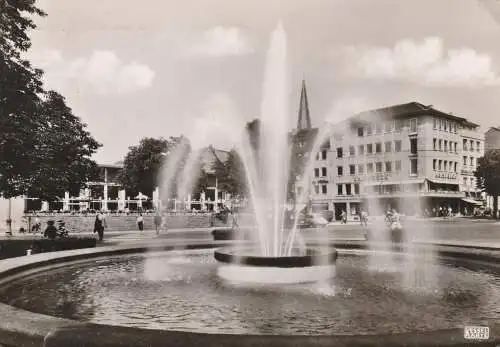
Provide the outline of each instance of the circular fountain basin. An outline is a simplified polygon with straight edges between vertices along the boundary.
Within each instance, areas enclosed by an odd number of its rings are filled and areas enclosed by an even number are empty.
[[[337,251],[334,249],[322,250],[309,248],[304,251],[296,250],[292,250],[292,255],[275,257],[273,256],[261,256],[255,249],[249,248],[225,248],[215,250],[214,257],[219,263],[217,270],[218,276],[228,281],[239,283],[270,284],[287,284],[313,282],[322,281],[331,278],[335,275],[335,262],[337,258]]]
[[[415,286],[403,285],[405,273],[390,269],[372,272],[369,267],[370,252],[340,242],[337,247],[336,276],[329,281],[271,286],[229,286],[217,276],[217,270],[223,263],[214,258],[215,248],[222,244],[192,245],[186,247],[193,250],[176,251],[174,247],[156,245],[158,253],[146,248],[116,248],[73,251],[23,257],[0,262],[0,301],[0,344],[15,345],[71,346],[77,343],[95,346],[225,346],[252,346],[256,345],[281,346],[399,346],[404,345],[433,346],[464,346],[471,342],[464,339],[463,325],[480,325],[490,327],[490,337],[485,343],[485,347],[500,343],[500,315],[496,301],[500,294],[499,252],[443,246],[438,252],[441,260],[435,267],[436,278],[427,283],[417,281]]]

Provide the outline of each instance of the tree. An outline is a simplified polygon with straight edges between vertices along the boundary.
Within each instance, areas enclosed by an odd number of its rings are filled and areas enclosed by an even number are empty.
[[[477,179],[477,187],[489,195],[493,197],[493,214],[495,218],[498,217],[498,197],[500,194],[500,150],[496,149],[487,152],[484,157],[478,159],[478,165],[474,174]]]
[[[34,14],[44,16],[45,14],[34,5],[35,0],[0,0],[0,177],[0,194],[6,198],[27,194],[47,200],[52,200],[61,195],[66,190],[78,191],[87,180],[96,175],[96,164],[89,158],[100,146],[85,129],[86,125],[81,123],[80,119],[74,116],[62,96],[53,91],[45,92],[41,80],[43,72],[32,67],[29,62],[21,58],[21,54],[30,48],[31,43],[27,31],[35,28],[34,22],[29,16]]]
[[[28,16],[33,14],[46,15],[34,6],[34,0],[28,1],[0,0],[0,130],[0,182],[0,193],[7,198],[24,194],[29,182],[29,173],[32,166],[34,143],[33,135],[39,126],[40,121],[36,116],[40,101],[39,94],[43,93],[41,80],[42,71],[33,68],[28,61],[21,59],[21,53],[26,51],[32,45],[26,31],[35,28],[34,22]]]
[[[242,197],[247,195],[247,181],[243,163],[239,155],[233,148],[229,153],[226,162],[216,161],[213,168],[218,181],[219,188],[229,193],[235,197]]]
[[[135,195],[141,192],[147,195],[152,193],[157,186],[157,181],[164,161],[169,159],[175,148],[178,145],[185,139],[182,137],[170,137],[169,139],[159,138],[160,139],[150,138],[143,138],[140,142],[138,146],[131,146],[124,160],[124,167],[120,175],[119,179],[125,189],[131,194]],[[177,171],[182,170],[182,164],[188,152],[183,157]]]
[[[98,165],[90,158],[101,145],[93,138],[79,118],[72,114],[72,110],[66,105],[64,97],[55,91],[51,91],[46,94],[46,98],[41,104],[39,116],[44,120],[34,135],[33,167],[31,167],[27,194],[49,201],[64,195],[64,191],[68,191],[73,195],[77,195],[84,186],[88,180],[95,180],[98,176]]]

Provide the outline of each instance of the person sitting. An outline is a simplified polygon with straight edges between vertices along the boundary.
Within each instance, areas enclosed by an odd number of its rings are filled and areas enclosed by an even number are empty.
[[[54,221],[51,220],[47,222],[47,226],[48,225],[44,232],[44,237],[46,237],[52,240],[53,240],[56,238],[57,234],[57,229],[54,225]]]

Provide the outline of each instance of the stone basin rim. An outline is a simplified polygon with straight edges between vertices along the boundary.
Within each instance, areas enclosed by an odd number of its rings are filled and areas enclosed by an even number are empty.
[[[483,341],[464,340],[463,330],[459,328],[442,330],[375,335],[319,335],[315,336],[289,335],[258,335],[216,334],[163,330],[155,330],[88,323],[75,321],[31,312],[0,303],[0,344],[11,346],[68,346],[78,340],[79,345],[92,346],[162,346],[166,344],[170,346],[201,346],[205,347],[218,346],[252,346],[261,345],[282,347],[291,345],[312,346],[385,346],[392,347],[404,345],[435,346],[494,346],[500,343],[500,321],[493,322],[490,326],[490,339]],[[174,251],[179,249],[172,245],[143,246],[123,246],[103,247],[81,250],[39,254],[34,256],[15,258],[0,261],[0,280],[36,267],[54,265],[64,262],[96,258],[109,255],[139,254],[149,251]],[[474,261],[479,250],[487,248],[466,248],[459,245],[448,244],[436,246],[442,248],[444,257],[459,258],[466,260],[471,256]],[[194,243],[183,245],[185,250],[214,248],[229,244],[227,242],[213,242]],[[362,244],[345,242],[334,244],[340,254],[343,249],[363,249]],[[492,262],[500,260],[500,249],[497,249],[494,256],[485,256]],[[451,252],[445,249],[452,248]]]

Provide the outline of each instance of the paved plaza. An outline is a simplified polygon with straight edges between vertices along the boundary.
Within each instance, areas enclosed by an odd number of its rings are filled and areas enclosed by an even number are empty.
[[[494,247],[500,247],[500,222],[495,220],[460,218],[449,218],[451,219],[415,220],[405,222],[411,224],[411,229],[417,233],[419,229],[426,230],[425,235],[434,235],[431,238],[416,234],[415,239],[422,242],[453,243],[464,245],[472,245]],[[174,229],[163,231],[158,236],[154,230],[136,231],[121,231],[105,232],[104,242],[99,246],[121,243],[129,244],[155,242],[159,239],[163,240],[180,241],[184,240],[195,241],[207,241],[212,240],[211,228],[199,228],[197,229]],[[367,229],[371,229],[375,226],[370,223],[366,229],[356,222],[345,224],[335,223],[326,227],[327,232],[316,229],[305,229],[300,231],[306,240],[312,241],[326,236],[331,240],[364,240]],[[428,233],[428,228],[432,228],[432,232]]]

